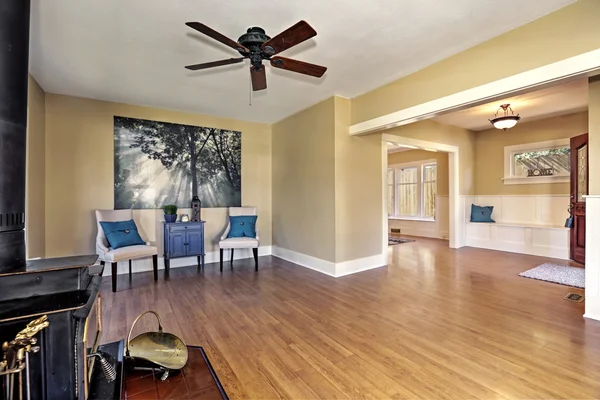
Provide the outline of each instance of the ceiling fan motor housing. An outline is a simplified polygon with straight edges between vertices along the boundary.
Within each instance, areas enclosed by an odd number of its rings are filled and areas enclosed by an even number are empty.
[[[261,55],[262,53],[261,45],[272,38],[265,34],[265,30],[259,27],[252,27],[247,29],[247,33],[246,33],[239,37],[238,42],[245,47],[250,50],[251,60],[254,61],[252,55]],[[240,53],[246,57],[247,53],[240,51]],[[274,54],[274,48],[273,51]]]

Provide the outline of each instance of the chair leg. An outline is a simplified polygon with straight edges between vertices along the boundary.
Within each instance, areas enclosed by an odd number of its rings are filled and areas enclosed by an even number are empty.
[[[258,271],[258,248],[252,248],[255,262],[255,271]]]
[[[129,279],[131,282],[132,276],[132,260],[129,260]]]
[[[153,266],[154,280],[157,281],[158,279],[158,258],[157,254],[152,256]]]
[[[113,293],[116,292],[117,284],[117,262],[113,262],[111,265],[111,269],[112,287],[112,291]]]
[[[234,255],[234,250],[232,247],[231,252],[230,264],[232,267],[233,263]]]
[[[223,249],[220,249],[220,272],[223,272]]]

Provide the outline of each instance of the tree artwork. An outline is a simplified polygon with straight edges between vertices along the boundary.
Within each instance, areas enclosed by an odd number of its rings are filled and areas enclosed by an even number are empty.
[[[182,208],[190,207],[192,196],[198,195],[204,207],[225,207],[241,205],[241,132],[221,129],[177,124],[122,117],[114,117],[115,157],[115,209],[130,208],[158,208],[165,204],[175,204]]]

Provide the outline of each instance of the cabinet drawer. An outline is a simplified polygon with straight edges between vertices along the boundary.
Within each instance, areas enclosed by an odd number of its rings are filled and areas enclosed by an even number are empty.
[[[203,228],[199,225],[184,224],[178,225],[180,224],[174,225],[176,224],[169,226],[169,230],[172,232],[178,232],[194,230],[195,231],[199,231]]]

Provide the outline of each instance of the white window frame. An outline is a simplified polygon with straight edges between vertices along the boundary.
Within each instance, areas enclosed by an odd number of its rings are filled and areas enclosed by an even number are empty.
[[[394,209],[392,214],[391,215],[388,211],[388,217],[392,217],[395,215],[396,211],[396,169],[390,166],[388,166],[388,170],[387,168],[388,173],[386,176],[386,180],[387,192],[392,194],[392,201],[393,207]],[[390,185],[387,179],[389,179],[389,173],[391,170],[393,177],[393,181]],[[387,196],[386,198],[386,205],[387,203]]]
[[[570,174],[564,174],[548,176],[529,177],[515,176],[514,155],[519,153],[535,151],[547,150],[566,147],[570,146],[570,138],[562,139],[531,143],[504,147],[504,176],[503,181],[505,185],[522,184],[564,183],[566,182],[570,182]]]
[[[435,215],[432,217],[424,217],[424,184],[423,180],[424,174],[424,167],[434,165],[436,166],[436,203],[437,201],[438,177],[437,160],[435,159],[421,161],[389,165],[387,170],[394,169],[393,199],[394,209],[394,215],[388,215],[388,219],[405,220],[411,220],[433,222],[436,220]],[[403,216],[399,215],[398,202],[397,204],[398,192],[398,169],[417,168],[418,215],[414,217],[410,216]]]

